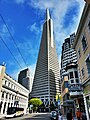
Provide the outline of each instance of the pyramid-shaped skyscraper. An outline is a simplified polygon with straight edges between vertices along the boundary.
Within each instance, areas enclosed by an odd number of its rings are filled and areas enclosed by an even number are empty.
[[[57,56],[56,49],[54,41],[53,30],[53,21],[50,17],[48,8],[46,11],[46,18],[45,22],[43,26],[43,29],[41,41],[39,52],[37,62],[35,73],[33,84],[31,95],[31,97],[37,97],[41,99],[44,103],[44,104],[48,104],[49,104],[49,106],[51,101],[55,102],[56,96],[56,94],[60,94],[60,74],[58,58]]]

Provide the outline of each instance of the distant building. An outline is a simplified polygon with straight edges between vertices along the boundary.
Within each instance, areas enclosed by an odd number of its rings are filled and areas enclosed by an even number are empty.
[[[24,108],[24,112],[25,114],[28,106],[28,100],[29,90],[28,90],[20,84],[7,74],[5,73],[6,67],[3,65],[1,65],[0,68],[0,114],[7,114],[7,111],[8,107],[15,107],[13,106],[17,107],[21,107]]]
[[[51,102],[55,102],[56,100],[56,94],[60,94],[61,90],[60,83],[60,74],[58,58],[57,56],[56,49],[54,41],[53,30],[53,21],[50,17],[48,8],[46,11],[46,18],[45,22],[43,26],[43,30],[42,35],[40,47],[38,57],[35,73],[33,85],[31,95],[31,97],[35,97],[39,98],[43,101],[46,106],[49,106]]]
[[[81,83],[82,81],[83,93],[84,103],[87,116],[87,119],[89,120],[90,118],[90,4],[88,4],[86,3],[83,11],[79,25],[77,30],[76,37],[76,38],[74,42],[73,49],[74,47],[77,53],[78,59],[79,72],[80,76]]]
[[[18,76],[18,82],[25,87],[31,92],[32,88],[33,80],[32,76],[30,72],[30,69],[28,68],[26,69],[25,69],[21,71],[20,72]]]
[[[77,57],[76,52],[72,47],[73,43],[75,39],[75,33],[74,33],[72,34],[71,34],[69,38],[66,38],[62,46],[62,50],[61,59],[61,71],[60,69],[61,82],[63,79],[63,77],[66,71],[65,70],[67,63],[70,63],[72,61],[73,62],[77,62]]]

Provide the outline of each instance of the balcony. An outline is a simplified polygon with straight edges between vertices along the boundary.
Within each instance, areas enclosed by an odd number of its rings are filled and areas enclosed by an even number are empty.
[[[79,96],[83,94],[81,84],[70,84],[68,87],[70,96],[74,97],[72,96],[76,97],[74,96]]]

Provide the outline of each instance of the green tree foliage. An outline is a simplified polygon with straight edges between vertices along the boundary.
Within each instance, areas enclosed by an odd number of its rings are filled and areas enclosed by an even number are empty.
[[[38,98],[33,98],[29,100],[29,104],[32,105],[33,105],[33,110],[34,108],[35,112],[42,103],[42,101]]]

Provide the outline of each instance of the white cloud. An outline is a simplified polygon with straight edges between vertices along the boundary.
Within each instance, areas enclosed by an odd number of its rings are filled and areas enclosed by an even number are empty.
[[[7,36],[5,35],[9,36],[8,33],[8,32],[5,25],[4,24],[0,26],[0,32],[1,36]]]
[[[40,15],[43,15],[45,13],[45,9],[48,8],[53,11],[51,11],[51,16],[54,22],[54,32],[56,44],[58,53],[59,63],[61,62],[61,50],[62,44],[64,41],[64,39],[74,32],[76,32],[80,19],[84,5],[84,0],[27,0],[29,1],[25,0],[15,0],[17,4],[24,4],[26,1],[28,5],[29,5],[35,9],[39,9]],[[73,19],[73,25],[71,22],[68,27],[63,27],[63,22],[66,14],[69,9],[76,4],[77,2],[79,9],[78,7],[78,11],[77,15],[74,15],[72,19]],[[27,27],[28,31],[29,29],[30,31],[38,34],[38,33],[43,31],[41,31],[42,25],[41,28],[38,28],[36,21],[35,23],[34,23],[30,26]],[[35,68],[35,64],[33,64],[29,66],[31,70],[33,75],[34,75]],[[33,47],[32,49],[31,44],[27,43],[25,43],[23,48],[28,48],[28,45],[31,45],[29,46],[31,49],[32,53],[36,51],[32,51]],[[70,22],[70,19],[69,20]]]
[[[33,64],[29,66],[33,79],[34,78],[35,68],[36,68],[36,64]]]
[[[3,36],[3,39],[7,39],[7,40],[11,39],[10,35],[5,24],[1,24],[3,25],[0,25],[0,34],[2,38]],[[15,32],[14,31],[13,27],[11,25],[9,29],[10,30],[12,35],[14,35]]]
[[[48,8],[52,9],[52,15],[51,15],[53,19],[54,23],[54,27],[55,39],[57,48],[59,54],[59,61],[60,63],[60,56],[61,56],[60,54],[61,54],[60,51],[61,53],[60,49],[65,38],[67,37],[74,32],[76,32],[78,25],[81,15],[84,5],[84,1],[80,0],[63,0],[65,1],[56,0],[58,1],[54,0],[49,0],[51,1],[46,0],[42,1],[43,0],[37,0],[39,1],[35,0],[33,0],[35,1],[31,0],[29,4],[30,5],[34,8],[36,9],[40,9],[41,12],[41,14],[43,10],[44,12],[46,8]],[[74,15],[73,18],[73,25],[72,23],[66,28],[64,27],[63,29],[63,21],[67,12],[70,8],[76,4],[77,3],[79,7],[78,10],[79,8],[77,15]],[[60,46],[57,45],[60,44]]]
[[[27,27],[27,29],[31,30],[29,31],[36,33],[34,34],[38,34],[40,30],[39,29],[36,24],[37,23],[33,23],[32,25]]]
[[[57,49],[58,51],[59,49],[58,53],[60,53],[59,55],[59,59],[61,55],[60,55],[62,43],[64,42],[64,39],[74,32],[76,32],[80,19],[81,15],[84,5],[84,0],[83,1],[81,0],[48,0],[50,1],[46,0],[27,0],[29,1],[25,0],[15,0],[19,2],[16,3],[22,3],[27,2],[27,4],[31,6],[35,9],[39,9],[40,15],[44,15],[42,14],[45,13],[45,9],[48,8],[53,11],[50,12],[52,12],[51,15],[53,19],[54,23],[54,32],[55,38]],[[74,15],[72,19],[73,19],[73,25],[71,22],[68,27],[64,27],[63,29],[63,22],[66,14],[69,9],[73,6],[75,6],[75,4],[78,4],[78,11],[77,15]],[[38,28],[35,22],[34,24],[31,25],[33,26],[29,26],[28,29],[32,31],[36,31],[34,32],[38,33]],[[59,43],[60,45],[60,46],[58,45]]]

